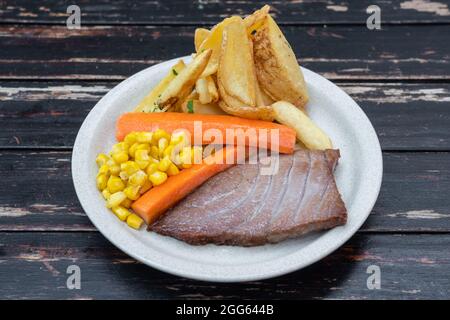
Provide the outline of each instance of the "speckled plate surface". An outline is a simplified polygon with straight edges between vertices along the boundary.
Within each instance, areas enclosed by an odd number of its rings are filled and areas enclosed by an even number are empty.
[[[115,122],[119,115],[132,109],[170,69],[178,58],[146,69],[132,76],[115,87],[99,101],[86,118],[81,127],[75,142],[72,159],[72,174],[77,195],[87,215],[100,232],[116,246],[129,255],[150,266],[179,276],[208,281],[231,282],[257,280],[279,276],[305,267],[323,258],[344,244],[360,227],[369,215],[378,196],[382,177],[382,156],[379,142],[371,123],[355,101],[339,88],[324,78],[309,70],[303,69],[310,96],[308,111],[313,120],[329,134],[335,147],[341,150],[341,158],[335,173],[337,185],[348,210],[348,224],[327,231],[307,235],[298,239],[285,241],[278,244],[246,248],[214,245],[192,246],[175,239],[148,232],[144,229],[137,231],[130,228],[120,221],[105,207],[105,203],[95,184],[97,168],[95,162],[96,155],[101,152],[107,152],[115,142]],[[191,61],[189,57],[184,57],[185,62]]]

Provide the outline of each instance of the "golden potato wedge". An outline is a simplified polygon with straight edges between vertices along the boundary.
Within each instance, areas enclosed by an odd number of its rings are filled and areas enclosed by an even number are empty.
[[[270,9],[270,5],[264,5],[261,9],[257,10],[250,15],[244,18],[244,23],[247,29],[249,35],[250,34],[252,33],[256,30],[260,28],[265,18],[269,13]]]
[[[157,102],[161,109],[166,110],[173,108],[177,109],[177,105],[181,104],[192,91],[196,82],[206,67],[213,51],[209,49],[203,52],[198,54],[191,63],[190,63],[173,79],[162,93]]]
[[[279,101],[272,104],[272,106],[275,116],[275,120],[295,130],[297,138],[309,149],[314,150],[319,150],[332,149],[333,147],[330,139],[323,130],[318,127],[304,112],[289,102],[283,101]]]
[[[203,28],[198,28],[195,30],[194,39],[195,50],[198,52],[201,45],[205,39],[209,36],[211,32],[207,29]]]
[[[231,17],[225,19],[217,25],[213,27],[209,35],[202,43],[197,51],[199,53],[205,50],[210,49],[212,50],[212,54],[207,67],[205,69],[201,77],[206,77],[212,75],[216,73],[218,69],[219,60],[221,48],[223,33],[224,28],[230,23],[232,22],[235,17]]]
[[[279,27],[270,15],[266,15],[261,27],[257,29],[252,35],[254,47],[254,57],[257,76],[263,90],[275,101],[283,100],[291,103],[301,108],[305,106],[308,100],[308,95],[306,86],[303,75],[298,63],[295,55]]]
[[[227,114],[217,105],[219,104],[211,102],[213,103],[204,104],[199,101],[200,100],[192,99],[187,99],[181,106],[181,111],[185,113],[207,114],[215,114],[222,115]]]
[[[179,60],[157,86],[153,88],[151,92],[146,96],[145,96],[134,110],[136,112],[151,112],[160,111],[157,104],[157,100],[160,95],[167,87],[172,80],[185,68],[185,64],[183,60]]]
[[[214,80],[213,76],[208,76],[206,78],[208,89],[209,94],[212,102],[217,102],[219,99],[219,94]]]
[[[210,95],[208,87],[208,83],[206,79],[207,78],[199,78],[196,83],[195,87],[197,92],[199,96],[199,101],[204,104],[210,103],[212,101],[212,97]]]
[[[221,52],[220,56],[218,74],[218,80],[222,85],[227,94],[232,96],[239,100],[243,103],[250,106],[256,106],[255,87],[256,80],[250,41],[249,41],[243,21],[240,17],[232,17],[232,22],[224,29]]]

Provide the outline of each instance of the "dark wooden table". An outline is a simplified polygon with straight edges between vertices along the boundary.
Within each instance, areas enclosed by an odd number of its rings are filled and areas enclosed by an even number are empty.
[[[379,136],[383,151],[384,173],[381,193],[370,217],[358,233],[340,249],[323,260],[303,270],[271,280],[237,284],[220,284],[200,282],[169,275],[140,264],[111,245],[92,225],[80,206],[73,188],[70,169],[71,151],[75,136],[85,116],[102,96],[123,79],[149,66],[193,51],[193,33],[197,25],[212,25],[228,14],[247,14],[264,4],[258,1],[174,1],[78,0],[82,15],[81,30],[67,30],[66,25],[68,1],[49,1],[1,0],[0,8],[0,298],[80,298],[168,299],[172,298],[377,299],[393,298],[406,299],[431,298],[446,299],[450,296],[450,0],[439,0],[426,4],[426,0],[342,1],[273,1],[273,11],[303,65],[335,82],[353,97],[369,116]],[[376,3],[381,9],[381,30],[368,30],[366,7]],[[81,290],[69,290],[66,286],[68,266],[73,264],[81,268]],[[380,266],[381,289],[369,290],[367,286],[367,268],[372,265]]]

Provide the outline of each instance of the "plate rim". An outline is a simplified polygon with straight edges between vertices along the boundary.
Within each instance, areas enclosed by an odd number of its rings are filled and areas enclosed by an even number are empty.
[[[340,235],[338,239],[333,239],[333,243],[329,246],[323,247],[320,252],[314,252],[308,256],[306,261],[302,261],[299,257],[294,257],[297,251],[277,259],[294,259],[296,263],[284,264],[282,268],[277,260],[277,268],[270,268],[273,260],[257,264],[260,268],[251,273],[240,273],[224,272],[226,275],[220,275],[215,272],[205,273],[203,269],[199,272],[186,271],[182,268],[178,268],[140,256],[139,250],[123,246],[119,238],[107,232],[110,229],[104,229],[89,211],[81,191],[81,183],[78,171],[79,161],[82,151],[82,137],[85,130],[90,126],[99,110],[99,105],[106,104],[116,91],[126,86],[136,78],[140,77],[151,69],[168,68],[181,58],[185,61],[191,60],[191,56],[185,56],[166,61],[146,68],[134,74],[121,82],[111,89],[98,101],[85,118],[78,132],[73,146],[71,162],[72,178],[76,193],[83,210],[99,232],[110,242],[126,254],[147,265],[170,274],[202,281],[223,282],[232,282],[255,281],[281,276],[306,267],[324,258],[339,248],[353,236],[367,219],[371,212],[378,198],[381,186],[383,173],[383,165],[382,152],[378,137],[372,123],[359,105],[342,89],[324,77],[306,68],[301,67],[304,73],[313,78],[319,79],[328,86],[338,90],[357,107],[359,120],[364,121],[365,133],[374,144],[372,149],[375,157],[374,162],[379,167],[375,170],[374,183],[372,190],[371,201],[366,204],[367,211],[353,227]],[[325,233],[322,237],[328,237],[339,229],[339,226]],[[222,266],[223,269],[238,269],[240,267]]]

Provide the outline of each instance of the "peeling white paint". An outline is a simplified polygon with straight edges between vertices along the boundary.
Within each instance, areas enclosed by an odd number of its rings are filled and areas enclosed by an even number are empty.
[[[414,0],[410,1],[406,1],[400,4],[401,9],[406,9],[415,10],[419,12],[426,12],[435,13],[436,15],[443,16],[448,16],[450,15],[450,11],[447,4],[438,2],[432,2],[428,0]]]
[[[22,208],[6,207],[0,207],[0,217],[21,217],[30,214],[30,212],[29,211]]]
[[[404,217],[410,219],[434,219],[449,218],[450,216],[450,215],[436,212],[433,210],[415,210],[413,211],[401,212],[390,214],[387,215],[390,217]]]
[[[348,11],[348,7],[344,5],[328,5],[325,7],[329,10],[331,10],[337,12],[346,12]]]

